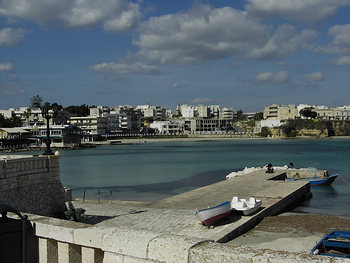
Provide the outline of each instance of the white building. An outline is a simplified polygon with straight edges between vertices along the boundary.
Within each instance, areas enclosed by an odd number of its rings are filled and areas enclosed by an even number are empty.
[[[173,121],[154,121],[154,122],[150,124],[150,128],[154,129],[158,131],[158,134],[165,135],[173,135],[180,134],[182,130],[182,128],[181,124],[178,123]]]
[[[194,118],[196,115],[196,111],[194,106],[190,105],[187,105],[183,104],[185,105],[180,105],[181,116],[184,118]]]
[[[98,107],[90,108],[90,116],[98,117],[102,117],[105,116],[110,113],[110,108],[107,106],[96,106]]]
[[[210,117],[210,108],[206,105],[198,105],[196,108],[197,112],[197,116],[202,118],[206,118]]]
[[[87,116],[85,117],[72,117],[69,119],[69,123],[73,125],[77,126],[82,130],[83,138],[84,141],[94,141],[98,139],[101,136],[106,134],[108,129],[108,121],[107,117]]]
[[[64,147],[79,146],[81,143],[82,134],[81,133],[81,129],[76,126],[66,125],[50,125],[50,138],[52,141],[52,146],[60,147]],[[32,137],[37,139],[37,145],[45,145],[44,142],[47,137],[47,128],[44,124],[44,126],[35,126],[31,128]]]
[[[292,104],[287,106],[283,105],[272,104],[274,105],[267,106],[265,107],[264,112],[264,119],[277,120],[283,120],[294,119],[300,117],[299,112],[296,106]]]
[[[233,120],[234,118],[234,109],[230,107],[225,107],[221,109],[220,114],[220,118],[224,119]]]

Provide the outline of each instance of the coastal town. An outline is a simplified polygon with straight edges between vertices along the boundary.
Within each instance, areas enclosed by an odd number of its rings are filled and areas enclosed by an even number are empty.
[[[350,0],[175,0],[0,0],[0,263],[310,263],[350,262],[350,23]]]
[[[49,104],[48,114],[56,115],[48,120],[44,115],[44,105],[41,97],[37,95],[32,99],[39,99],[41,104],[27,107],[12,108],[0,110],[0,116],[3,120],[0,124],[0,149],[17,149],[44,146],[44,142],[47,136],[47,121],[50,126],[50,136],[53,147],[78,147],[84,144],[113,141],[124,138],[164,138],[212,136],[253,137],[267,137],[272,138],[309,136],[314,137],[345,136],[350,135],[348,128],[348,121],[350,121],[350,106],[344,106],[333,108],[326,106],[321,106],[305,104],[295,105],[280,105],[274,104],[265,107],[263,111],[246,113],[241,110],[236,110],[232,107],[222,107],[218,105],[177,105],[175,112],[160,106],[153,106],[149,104],[134,106],[127,105],[114,107],[102,106],[70,106],[65,108],[57,103]],[[340,123],[344,129],[333,129]],[[304,127],[289,127],[294,123]]]

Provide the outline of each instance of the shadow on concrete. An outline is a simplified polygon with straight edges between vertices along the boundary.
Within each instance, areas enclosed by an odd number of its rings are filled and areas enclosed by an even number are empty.
[[[119,217],[132,214],[132,215],[137,214],[144,213],[142,212],[147,212],[147,210],[131,210],[129,212],[112,216],[108,216],[92,215],[85,215],[84,218],[84,223],[91,224],[97,224],[103,221],[108,220]]]
[[[100,223],[100,222],[114,218],[116,216],[106,216],[90,215],[84,215],[84,219],[83,222],[87,224],[92,224],[92,225]]]
[[[222,219],[218,221],[214,224],[214,227],[219,226],[220,226],[233,223],[241,219],[242,216],[233,212],[232,211],[229,215]]]

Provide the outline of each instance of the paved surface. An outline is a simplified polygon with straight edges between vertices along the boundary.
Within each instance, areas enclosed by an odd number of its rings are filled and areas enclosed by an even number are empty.
[[[258,171],[253,173],[241,176],[220,182],[172,197],[155,202],[136,202],[120,201],[106,202],[99,204],[95,201],[89,201],[85,202],[77,201],[74,202],[75,207],[83,207],[86,211],[86,223],[95,224],[102,226],[115,227],[126,227],[151,231],[167,234],[171,234],[184,235],[224,242],[248,230],[259,222],[266,216],[275,214],[281,211],[285,206],[290,205],[303,195],[308,191],[307,183],[303,182],[288,182],[273,180],[269,180],[273,177],[280,175],[282,171],[271,174],[267,174],[263,171]],[[210,229],[203,226],[195,215],[195,210],[218,204],[227,200],[231,200],[233,196],[245,197],[248,198],[252,196],[263,201],[261,209],[255,214],[251,216],[244,216],[234,213]]]

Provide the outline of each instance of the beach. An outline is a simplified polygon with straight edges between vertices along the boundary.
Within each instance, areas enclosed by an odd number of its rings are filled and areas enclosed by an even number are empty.
[[[334,230],[341,230],[350,231],[350,219],[332,216],[311,214],[285,213],[277,216],[266,217],[253,229],[235,239],[227,243],[228,244],[234,246],[245,246],[255,248],[302,253],[310,253],[311,250],[322,237]]]

